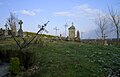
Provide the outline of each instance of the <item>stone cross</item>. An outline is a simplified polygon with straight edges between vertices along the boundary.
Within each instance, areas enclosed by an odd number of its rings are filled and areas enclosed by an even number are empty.
[[[107,42],[106,37],[107,37],[104,33],[103,38],[103,44],[106,45],[107,45]]]
[[[19,21],[20,29],[18,31],[18,35],[19,37],[23,37],[23,32],[22,27],[23,21],[21,20]]]
[[[19,21],[20,27],[21,30],[22,28],[23,21],[21,20]]]

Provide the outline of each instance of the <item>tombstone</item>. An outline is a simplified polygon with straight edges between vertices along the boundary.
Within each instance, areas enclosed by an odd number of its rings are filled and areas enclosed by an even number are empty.
[[[72,22],[72,25],[69,29],[68,27],[69,33],[69,37],[68,35],[69,40],[74,41],[75,37],[75,28]]]
[[[0,29],[0,36],[5,36],[5,30],[1,28]]]
[[[77,33],[76,41],[80,42],[80,34],[78,30]]]
[[[8,31],[7,26],[9,25],[5,24],[5,36],[8,36]]]
[[[107,40],[104,40],[104,45],[107,45],[108,46]]]
[[[21,20],[19,21],[20,29],[18,31],[18,35],[19,37],[23,37],[23,32],[22,27],[23,21]]]
[[[68,35],[65,39],[65,41],[66,41],[70,40],[68,38]]]
[[[62,39],[62,35],[61,33],[59,39],[61,40]]]
[[[0,28],[0,36],[3,36],[4,34],[4,32],[2,28]]]

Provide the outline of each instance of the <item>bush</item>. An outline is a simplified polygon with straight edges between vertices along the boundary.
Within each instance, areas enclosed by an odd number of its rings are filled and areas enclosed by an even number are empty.
[[[20,64],[21,65],[22,65],[27,69],[35,64],[36,60],[36,53],[28,48],[29,49],[25,49],[21,51],[17,50],[10,49],[4,50],[0,49],[0,60],[5,62],[9,62],[7,63],[11,62],[12,58],[17,57],[19,58]]]
[[[27,69],[32,66],[36,63],[36,56],[35,52],[29,50],[25,50],[21,52],[20,53],[20,59],[23,66]]]
[[[5,61],[3,62],[8,62],[9,63],[11,58],[13,57],[17,57],[19,55],[18,51],[19,52],[18,50],[6,49],[8,50],[3,49],[5,50],[1,49],[0,52],[0,60]]]
[[[20,65],[19,67],[20,63],[19,59],[20,58],[14,57],[10,59],[10,64],[9,69],[11,73],[11,74],[15,74],[15,75],[19,73],[20,69]]]

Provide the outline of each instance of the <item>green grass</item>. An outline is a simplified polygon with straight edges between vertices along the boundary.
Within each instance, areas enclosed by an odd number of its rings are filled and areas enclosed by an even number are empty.
[[[116,70],[120,69],[120,48],[118,48],[114,46],[107,46],[95,45],[91,45],[74,42],[69,42],[59,41],[57,42],[52,42],[44,43],[44,46],[40,47],[42,46],[36,45],[30,46],[30,50],[32,50],[36,52],[37,53],[37,57],[39,69],[39,71],[36,75],[35,73],[35,77],[106,77],[107,74],[110,69],[111,68],[115,70]]]
[[[110,68],[116,69],[114,68],[120,69],[120,48],[118,48],[111,46],[107,46],[91,45],[87,45],[85,44],[81,45],[80,43],[68,42],[56,42],[52,43],[48,43],[44,48],[39,48],[34,50],[37,51],[39,58],[39,64],[40,70],[38,74],[36,74],[36,77],[95,77],[99,76],[101,77],[106,76],[108,70],[109,71],[109,68]],[[105,68],[105,66],[108,67],[110,67],[108,68]]]

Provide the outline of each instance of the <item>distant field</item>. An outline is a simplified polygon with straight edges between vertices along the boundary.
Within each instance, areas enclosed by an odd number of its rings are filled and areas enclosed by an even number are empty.
[[[93,45],[80,43],[74,42],[73,42],[55,41],[53,42],[44,42],[42,47],[38,45],[33,45],[35,46],[30,47],[30,50],[32,50],[36,52],[37,53],[37,57],[38,63],[40,69],[38,73],[34,75],[36,76],[34,77],[105,77],[111,70],[118,71],[116,70],[120,69],[120,48],[118,48],[114,46],[107,46]],[[1,41],[0,44],[10,44],[10,42],[8,43]],[[4,47],[4,48],[8,49],[5,47]]]

